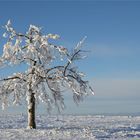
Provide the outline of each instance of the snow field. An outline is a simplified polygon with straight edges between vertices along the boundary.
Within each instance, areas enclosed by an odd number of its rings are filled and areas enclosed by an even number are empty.
[[[37,125],[37,129],[36,130],[32,130],[26,129],[27,123],[27,116],[25,115],[20,114],[16,115],[0,115],[0,140],[54,140],[99,140],[109,139],[111,140],[115,139],[122,140],[132,140],[132,139],[136,140],[140,139],[140,116],[96,116],[89,115],[85,116],[67,115],[38,115],[36,118]]]

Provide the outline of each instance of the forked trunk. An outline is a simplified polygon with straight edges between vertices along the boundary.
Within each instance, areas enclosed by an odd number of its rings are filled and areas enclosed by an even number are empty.
[[[36,129],[35,116],[35,100],[34,93],[31,93],[31,95],[27,97],[29,98],[27,99],[28,101],[28,128],[31,129]]]

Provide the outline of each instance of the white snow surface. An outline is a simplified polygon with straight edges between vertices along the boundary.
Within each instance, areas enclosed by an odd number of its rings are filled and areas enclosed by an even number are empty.
[[[37,125],[37,129],[35,130],[31,129],[27,129],[27,116],[22,114],[14,115],[1,114],[0,117],[0,140],[95,140],[97,139],[101,140],[108,139],[112,140],[116,139],[121,140],[132,140],[132,139],[136,140],[140,139],[140,116],[119,116],[87,115],[77,115],[79,116],[73,115],[38,115],[36,118]]]

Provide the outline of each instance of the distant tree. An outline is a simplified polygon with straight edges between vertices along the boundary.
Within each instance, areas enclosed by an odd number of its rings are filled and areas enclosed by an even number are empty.
[[[74,62],[82,58],[85,51],[82,51],[81,48],[83,44],[85,38],[77,44],[77,45],[71,53],[65,47],[59,46],[49,43],[48,39],[57,39],[60,37],[56,34],[51,34],[43,35],[41,32],[41,28],[31,25],[28,30],[25,34],[19,33],[12,27],[10,19],[4,27],[6,30],[3,35],[7,40],[3,47],[3,53],[0,58],[0,68],[7,67],[16,65],[20,65],[22,62],[27,68],[25,72],[21,72],[15,73],[8,77],[0,80],[0,98],[2,105],[3,110],[8,105],[13,98],[12,104],[18,104],[22,102],[22,100],[27,100],[28,112],[28,128],[36,128],[35,115],[35,106],[36,102],[40,101],[46,103],[48,111],[53,107],[51,106],[56,106],[59,110],[64,108],[64,100],[62,94],[66,89],[71,89],[73,94],[73,100],[77,103],[84,98],[82,97],[94,92],[90,86],[89,87],[88,81],[85,81],[81,78],[85,75],[78,71],[77,67],[74,66]]]

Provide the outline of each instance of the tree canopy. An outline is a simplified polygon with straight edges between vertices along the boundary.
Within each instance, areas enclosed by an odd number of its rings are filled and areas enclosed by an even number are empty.
[[[5,31],[3,35],[7,40],[3,47],[3,52],[0,58],[0,68],[6,67],[23,64],[27,65],[27,69],[23,72],[18,72],[11,75],[0,80],[0,98],[2,105],[3,110],[10,102],[13,97],[12,103],[17,104],[21,103],[23,99],[27,99],[28,102],[31,95],[29,94],[33,93],[36,100],[43,102],[47,104],[47,109],[49,110],[55,105],[59,109],[64,107],[64,102],[63,93],[67,89],[71,89],[73,96],[74,101],[77,103],[83,99],[83,97],[89,94],[94,94],[92,89],[88,82],[88,81],[83,80],[84,74],[80,72],[78,68],[74,62],[80,59],[84,58],[86,51],[82,50],[83,43],[85,39],[81,40],[71,52],[66,47],[54,45],[48,41],[51,39],[55,40],[61,38],[56,34],[43,34],[41,28],[31,25],[26,33],[18,33],[12,26],[10,19],[5,26],[4,25]]]

